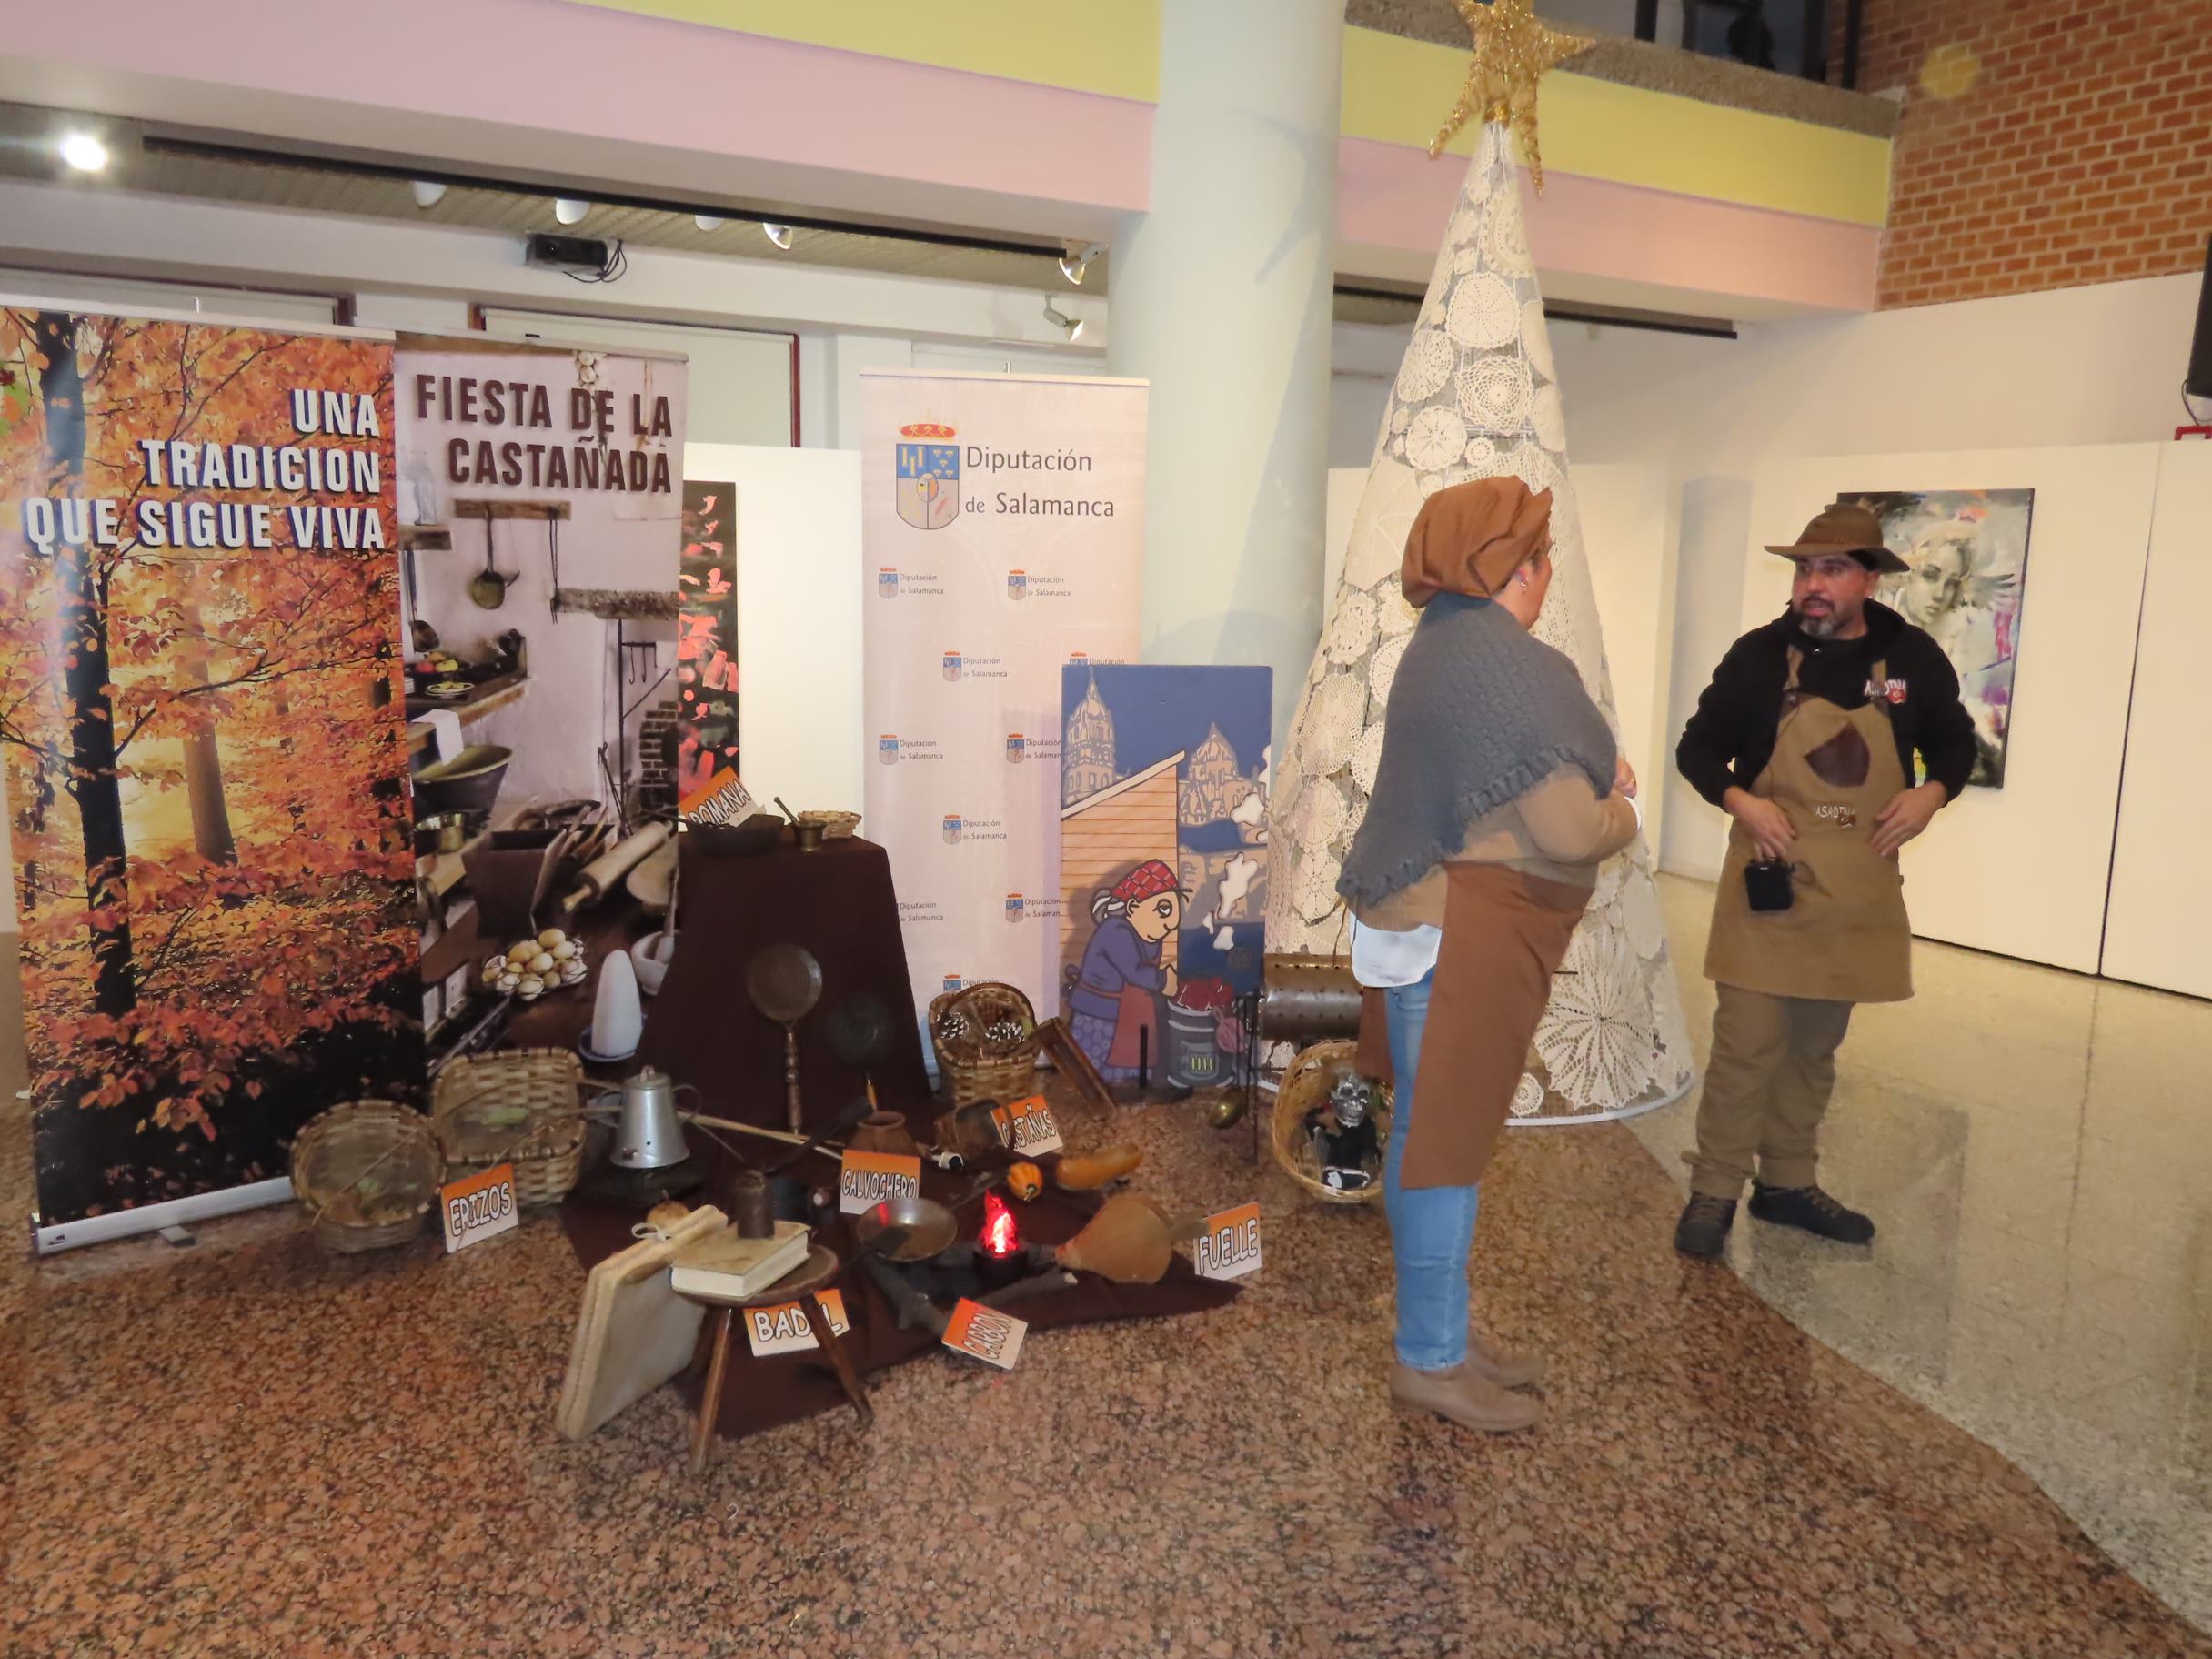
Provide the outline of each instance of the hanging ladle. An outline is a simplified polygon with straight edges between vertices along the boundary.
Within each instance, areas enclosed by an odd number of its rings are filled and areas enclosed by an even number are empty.
[[[469,588],[470,597],[477,606],[488,610],[499,609],[503,604],[508,584],[513,579],[510,575],[498,572],[494,567],[493,531],[493,517],[488,507],[485,514],[486,532],[486,565],[484,570],[472,578]]]

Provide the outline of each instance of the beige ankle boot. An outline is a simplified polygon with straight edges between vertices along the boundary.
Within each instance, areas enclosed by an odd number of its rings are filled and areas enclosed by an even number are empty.
[[[1393,1363],[1389,1385],[1393,1398],[1405,1405],[1433,1413],[1462,1425],[1486,1433],[1508,1433],[1533,1427],[1543,1415],[1539,1401],[1504,1389],[1477,1370],[1472,1362],[1466,1362],[1445,1372],[1422,1372]]]
[[[1547,1364],[1540,1357],[1513,1353],[1479,1333],[1470,1331],[1467,1364],[1503,1388],[1519,1389],[1541,1386],[1547,1375]]]

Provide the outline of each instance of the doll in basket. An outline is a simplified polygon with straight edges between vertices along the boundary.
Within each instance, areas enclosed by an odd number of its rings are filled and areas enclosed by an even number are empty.
[[[1187,900],[1172,868],[1160,860],[1143,861],[1111,889],[1096,892],[1091,909],[1096,925],[1066,995],[1071,1035],[1110,1084],[1136,1078],[1145,1033],[1150,1032],[1149,1055],[1155,1069],[1161,1063],[1159,999],[1175,994],[1178,981],[1174,966],[1164,960],[1164,944],[1180,924]]]

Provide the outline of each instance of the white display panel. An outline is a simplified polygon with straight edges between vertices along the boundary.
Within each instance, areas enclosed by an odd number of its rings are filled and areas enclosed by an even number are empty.
[[[861,703],[861,620],[860,457],[858,452],[690,444],[685,449],[687,480],[730,480],[735,486],[739,700],[739,769],[749,790],[763,805],[779,794],[797,809],[861,809],[864,752]]]
[[[1969,788],[1904,855],[1908,904],[1917,935],[2086,972],[2098,971],[2137,622],[2161,446],[2123,446],[1817,458],[1778,465],[1760,474],[1755,491],[1741,610],[1745,630],[1775,618],[1787,605],[1791,567],[1761,545],[1791,540],[1822,507],[1845,492],[2027,488],[2036,491],[2018,640],[2006,781],[2001,790]]]
[[[2212,815],[2212,745],[2207,742],[2203,712],[2204,622],[2212,610],[2212,442],[2168,445],[2158,451],[2157,508],[2152,522],[2102,960],[2105,975],[2200,997],[2212,997],[2212,891],[2197,874],[2188,855],[2203,843]]]

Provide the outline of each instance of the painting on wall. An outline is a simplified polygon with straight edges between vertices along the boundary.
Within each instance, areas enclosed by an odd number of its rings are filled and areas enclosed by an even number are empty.
[[[2032,488],[1986,490],[1857,493],[1843,498],[1873,510],[1882,519],[1886,545],[1911,567],[1909,573],[1885,578],[1879,598],[1936,639],[1958,674],[1964,701],[1975,722],[1976,757],[1970,785],[2002,789],[2010,735],[2012,694],[2024,602],[2034,498]]]
[[[1061,1003],[1076,1039],[1111,1083],[1144,1081],[1181,1091],[1223,1080],[1245,1037],[1234,1005],[1260,985],[1269,861],[1266,826],[1272,670],[1264,668],[1072,663],[1062,674]]]

